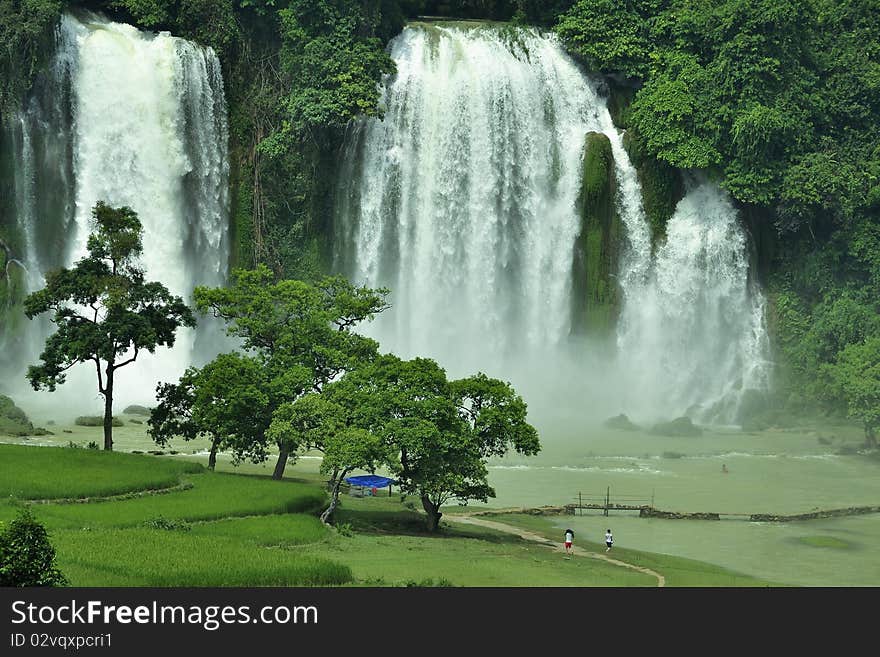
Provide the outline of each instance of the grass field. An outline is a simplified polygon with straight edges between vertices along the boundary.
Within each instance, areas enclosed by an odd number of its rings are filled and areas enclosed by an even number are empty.
[[[263,475],[214,473],[181,459],[64,448],[0,446],[5,501],[0,503],[0,521],[13,519],[20,505],[29,503],[36,517],[47,526],[57,553],[57,564],[73,586],[456,586],[525,587],[548,586],[603,587],[656,587],[656,577],[591,558],[564,559],[560,551],[497,530],[443,523],[435,536],[424,532],[424,517],[411,497],[343,498],[336,531],[326,528],[315,516],[327,498],[319,478],[275,481]],[[705,564],[668,556],[620,550],[614,557],[664,573],[668,586],[761,586],[769,583]],[[39,498],[73,498],[165,487],[183,482],[188,488],[107,501],[30,503]],[[530,516],[504,516],[497,519],[554,537],[557,532],[547,520]]]
[[[188,481],[193,484],[192,488],[167,494],[154,495],[122,500],[81,504],[53,504],[39,505],[34,511],[49,528],[72,528],[133,527],[155,518],[162,518],[192,521],[216,520],[232,517],[286,513],[315,513],[325,500],[325,493],[314,485],[287,481],[276,481],[261,477],[207,472],[202,474],[188,476]]]
[[[93,496],[106,496],[148,489],[166,488],[179,484],[182,474],[201,472],[204,468],[196,463],[181,460],[177,461],[129,454],[96,450],[49,447],[38,449],[20,445],[0,444],[0,498],[13,497],[27,499],[83,498]]]

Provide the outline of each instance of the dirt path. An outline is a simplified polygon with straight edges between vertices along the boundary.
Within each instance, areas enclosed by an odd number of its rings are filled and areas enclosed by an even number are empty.
[[[453,522],[476,525],[516,535],[526,540],[542,544],[555,550],[560,549],[558,544],[538,534],[503,523],[472,515],[444,514],[444,519]],[[665,587],[665,577],[656,571],[618,560],[604,554],[591,552],[574,545],[572,549],[574,554],[605,561],[614,565],[627,568],[647,574],[657,578],[658,587]]]

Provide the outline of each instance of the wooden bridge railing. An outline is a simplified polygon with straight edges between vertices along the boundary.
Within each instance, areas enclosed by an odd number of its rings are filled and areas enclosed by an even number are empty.
[[[603,510],[603,515],[608,516],[609,510],[639,510],[646,506],[654,508],[654,497],[653,490],[651,497],[616,494],[612,497],[609,486],[603,495],[586,495],[580,491],[573,504],[566,505],[574,513],[588,509],[596,509]]]

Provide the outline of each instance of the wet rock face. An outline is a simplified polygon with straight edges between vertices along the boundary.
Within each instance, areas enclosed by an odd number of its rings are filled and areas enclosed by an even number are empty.
[[[681,416],[669,422],[659,423],[653,426],[650,433],[657,435],[677,437],[697,436],[702,435],[703,429],[693,423],[689,417],[685,416]]]
[[[585,143],[581,189],[579,199],[582,220],[581,231],[577,241],[573,269],[576,293],[573,300],[572,323],[574,332],[605,334],[612,330],[619,309],[620,295],[614,276],[618,269],[619,245],[622,232],[620,220],[614,200],[616,192],[614,158],[610,141],[606,135],[595,132],[587,132]]]

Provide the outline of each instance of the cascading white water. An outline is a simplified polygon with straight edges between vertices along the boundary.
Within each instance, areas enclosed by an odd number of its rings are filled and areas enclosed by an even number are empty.
[[[85,246],[91,227],[91,210],[99,199],[113,206],[129,206],[137,212],[144,228],[142,261],[148,280],[157,280],[188,301],[195,285],[221,285],[225,280],[228,261],[228,179],[226,110],[220,64],[212,50],[163,33],[154,35],[92,16],[83,21],[66,14],[59,25],[51,79],[35,92],[37,96],[18,120],[16,159],[17,187],[28,190],[16,202],[16,221],[26,244],[29,271],[42,273],[53,267],[70,266],[87,252]],[[200,331],[180,330],[175,349],[140,355],[137,363],[119,372],[115,397],[121,402],[152,403],[156,380],[174,380],[190,362],[208,357],[211,345],[203,345],[202,356],[194,352]],[[54,162],[24,145],[34,141],[64,152]],[[42,197],[69,194],[68,203],[48,207]],[[62,179],[63,187],[52,189],[52,183]]]
[[[348,136],[340,182],[336,222],[337,267],[359,283],[390,287],[392,308],[365,329],[389,352],[435,357],[455,377],[479,370],[513,381],[538,412],[606,415],[623,411],[635,416],[680,414],[693,403],[716,401],[731,387],[759,387],[763,301],[748,282],[748,253],[735,217],[708,201],[711,192],[701,189],[683,201],[669,228],[669,240],[653,258],[649,226],[642,206],[639,182],[601,96],[553,37],[529,29],[412,25],[390,43],[397,70],[384,87],[385,118],[354,123]],[[581,219],[577,208],[585,135],[592,130],[608,136],[614,157],[618,212],[625,229],[616,273],[624,301],[618,344],[626,354],[619,360],[604,346],[571,335],[572,259]],[[682,340],[694,349],[670,348]],[[688,294],[700,303],[687,305]],[[665,374],[677,367],[678,377]]]
[[[659,247],[646,279],[624,288],[625,302],[619,328],[618,341],[621,370],[630,373],[630,383],[621,404],[651,418],[687,412],[695,420],[733,423],[744,390],[766,390],[769,383],[769,345],[765,328],[763,295],[749,275],[749,246],[731,199],[712,183],[694,184],[678,205],[667,225],[665,242]]]
[[[481,369],[505,376],[564,366],[558,357],[569,338],[573,245],[581,227],[577,207],[584,140],[588,131],[603,132],[612,141],[623,200],[637,241],[649,237],[639,213],[637,181],[603,101],[555,40],[532,30],[409,26],[390,45],[398,71],[384,89],[385,118],[356,124],[348,141],[337,220],[338,267],[360,283],[389,286],[393,307],[368,328],[384,346],[406,356],[431,355],[457,376]]]

